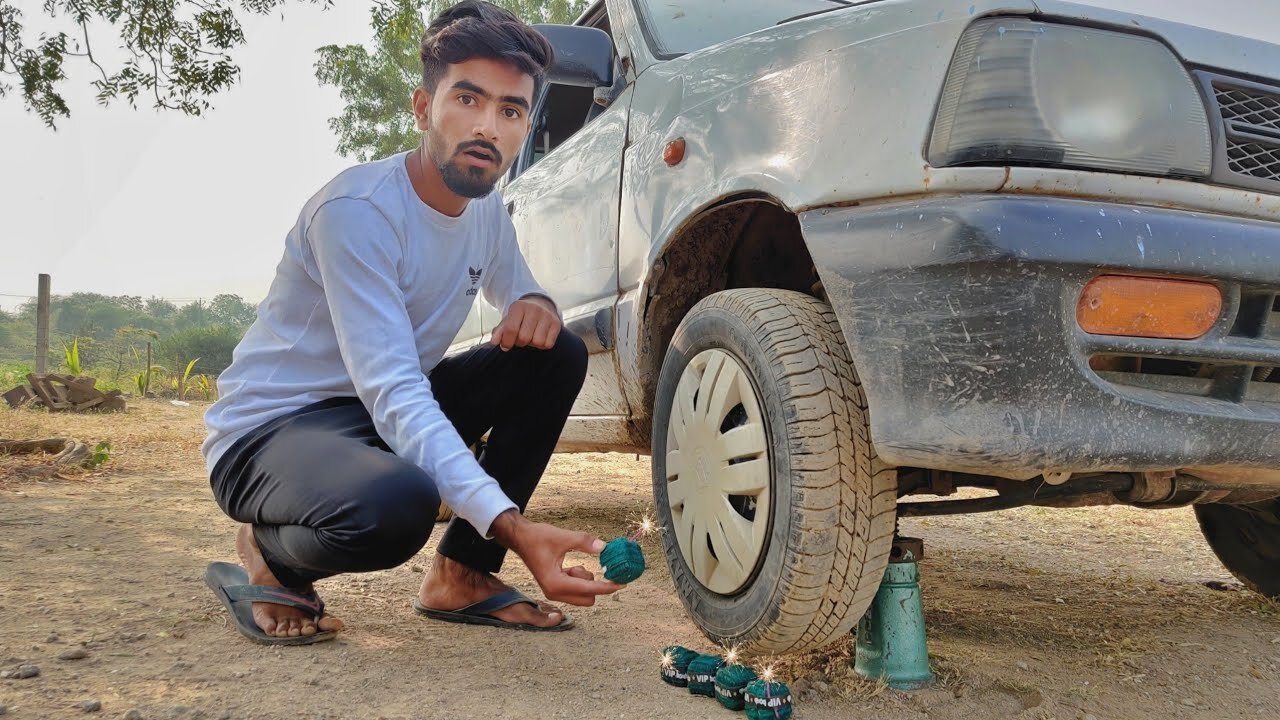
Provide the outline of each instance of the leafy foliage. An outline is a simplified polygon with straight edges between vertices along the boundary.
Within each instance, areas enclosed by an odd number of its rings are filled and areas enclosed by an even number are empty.
[[[255,320],[256,316],[255,308],[241,299],[238,295],[228,294],[219,294],[212,299],[208,309],[213,324],[224,325],[231,327],[246,328]]]
[[[141,97],[154,108],[176,110],[197,117],[210,108],[209,97],[229,88],[237,81],[240,70],[229,53],[245,42],[240,17],[267,14],[286,4],[287,0],[93,0],[43,0],[42,13],[63,26],[61,30],[32,37],[25,27],[23,13],[11,0],[0,0],[0,98],[14,91],[6,79],[17,79],[26,108],[40,117],[52,129],[59,117],[69,117],[71,111],[59,90],[67,75],[64,66],[69,58],[77,58],[95,67],[98,77],[93,82],[100,105],[120,98],[135,108]],[[107,68],[97,48],[118,46],[126,55],[120,64]],[[328,8],[332,0],[301,0]],[[100,37],[108,25],[111,38]]]
[[[421,81],[421,64],[418,54],[420,40],[428,19],[454,3],[444,0],[378,0],[371,12],[371,24],[375,32],[372,45],[325,46],[317,49],[316,76],[320,83],[337,87],[345,107],[340,115],[328,121],[338,139],[337,152],[364,161],[378,159],[415,147],[420,139],[411,114],[410,100],[413,90]],[[587,6],[587,0],[493,0],[529,23],[571,23]]]
[[[197,116],[212,108],[210,98],[237,83],[241,71],[231,53],[246,42],[241,19],[253,15],[267,15],[287,5],[288,0],[43,0],[41,13],[61,29],[37,35],[27,29],[26,19],[16,0],[0,0],[0,98],[13,94],[16,85],[26,107],[53,129],[58,119],[70,117],[70,108],[61,92],[69,62],[85,62],[97,72],[92,82],[99,105],[122,100],[135,109],[140,103]],[[386,147],[409,148],[416,140],[407,124],[408,94],[420,73],[415,56],[424,21],[452,3],[447,0],[378,0],[371,14],[378,36],[370,52],[359,46],[321,48],[317,76],[322,83],[339,86],[349,109],[331,122],[339,134],[339,151],[345,155],[384,156]],[[530,22],[569,22],[585,8],[587,0],[493,0]],[[114,63],[101,52],[103,47],[123,50],[123,60]],[[334,0],[297,0],[328,9]]]
[[[184,365],[188,366],[187,376],[190,372],[190,364],[199,359],[203,372],[219,373],[230,365],[233,350],[243,335],[242,331],[236,328],[224,325],[211,325],[211,326],[191,328],[178,331],[162,340],[157,350],[157,357],[164,363],[172,362],[171,371],[175,376],[179,376]]]
[[[111,447],[110,441],[103,441],[96,444],[94,451],[88,462],[90,468],[96,469],[109,460]]]
[[[90,369],[102,380],[117,384],[123,381],[132,387],[140,370],[145,382],[145,352],[148,341],[153,343],[155,364],[172,363],[177,372],[193,358],[201,357],[200,371],[218,374],[230,363],[232,350],[256,316],[255,308],[234,294],[220,294],[208,302],[197,301],[180,307],[160,298],[143,299],[135,296],[108,296],[92,293],[74,293],[66,296],[53,296],[51,304],[51,353],[48,364],[51,368],[77,361],[80,369]],[[0,361],[30,362],[35,345],[35,304],[33,300],[0,319]]]
[[[65,363],[69,371],[73,375],[77,375],[81,374],[81,367],[79,349],[79,339],[75,338],[69,347],[64,347]]]

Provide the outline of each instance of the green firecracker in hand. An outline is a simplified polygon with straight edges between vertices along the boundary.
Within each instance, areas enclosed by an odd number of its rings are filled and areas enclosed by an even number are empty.
[[[605,579],[620,584],[627,584],[639,578],[646,568],[643,552],[638,542],[639,539],[653,530],[654,526],[650,518],[644,517],[638,525],[637,530],[629,536],[618,537],[608,543],[600,555],[600,561]]]

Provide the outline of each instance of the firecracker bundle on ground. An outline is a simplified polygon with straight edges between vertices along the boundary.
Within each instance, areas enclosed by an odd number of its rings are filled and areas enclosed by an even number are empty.
[[[743,711],[749,720],[789,720],[793,712],[791,693],[788,687],[775,679],[773,669],[767,666],[759,675],[750,667],[739,663],[736,650],[730,650],[723,656],[712,654],[700,654],[683,646],[673,645],[663,649],[660,662],[660,677],[664,682],[679,687],[687,687],[689,693],[716,699],[718,703],[729,710]]]
[[[690,694],[713,698],[722,706],[732,711],[743,711],[749,720],[788,720],[793,714],[791,693],[787,686],[775,679],[772,667],[767,667],[759,674],[748,665],[740,663],[737,651],[731,648],[723,656],[715,654],[700,654],[695,650],[672,644],[662,649],[659,672],[662,681],[675,687],[686,688]],[[639,578],[646,568],[644,555],[639,542],[645,535],[660,530],[647,515],[637,523],[634,531],[628,535],[618,537],[607,543],[599,558],[605,579],[620,584],[627,584]]]

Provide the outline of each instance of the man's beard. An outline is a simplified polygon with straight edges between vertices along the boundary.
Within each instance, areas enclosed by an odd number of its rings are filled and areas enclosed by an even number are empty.
[[[484,197],[490,193],[502,173],[503,165],[501,154],[496,147],[489,143],[481,141],[470,141],[459,145],[452,154],[446,154],[443,138],[428,130],[427,135],[427,148],[433,162],[435,162],[444,183],[451,192],[458,196],[473,199]],[[489,168],[461,165],[455,157],[471,148],[481,149],[491,155],[494,161],[492,177],[488,176]]]

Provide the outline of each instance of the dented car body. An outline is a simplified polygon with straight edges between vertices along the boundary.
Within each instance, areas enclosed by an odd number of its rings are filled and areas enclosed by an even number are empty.
[[[1195,505],[1208,539],[1228,567],[1257,591],[1280,594],[1280,252],[1280,12],[1259,1],[1186,25],[1156,2],[1073,3],[1050,0],[917,0],[760,2],[604,0],[577,22],[608,37],[609,58],[598,73],[556,73],[535,114],[534,132],[502,189],[530,266],[592,351],[587,384],[562,439],[563,449],[652,452],[655,495],[674,581],[693,618],[711,638],[765,652],[814,647],[846,633],[870,603],[892,547],[895,516],[950,512],[897,499],[975,485],[1016,496],[1018,486],[1055,487],[1059,504]],[[569,33],[555,43],[564,61],[600,66],[591,42]],[[479,340],[497,321],[480,309],[459,338],[459,349]]]

